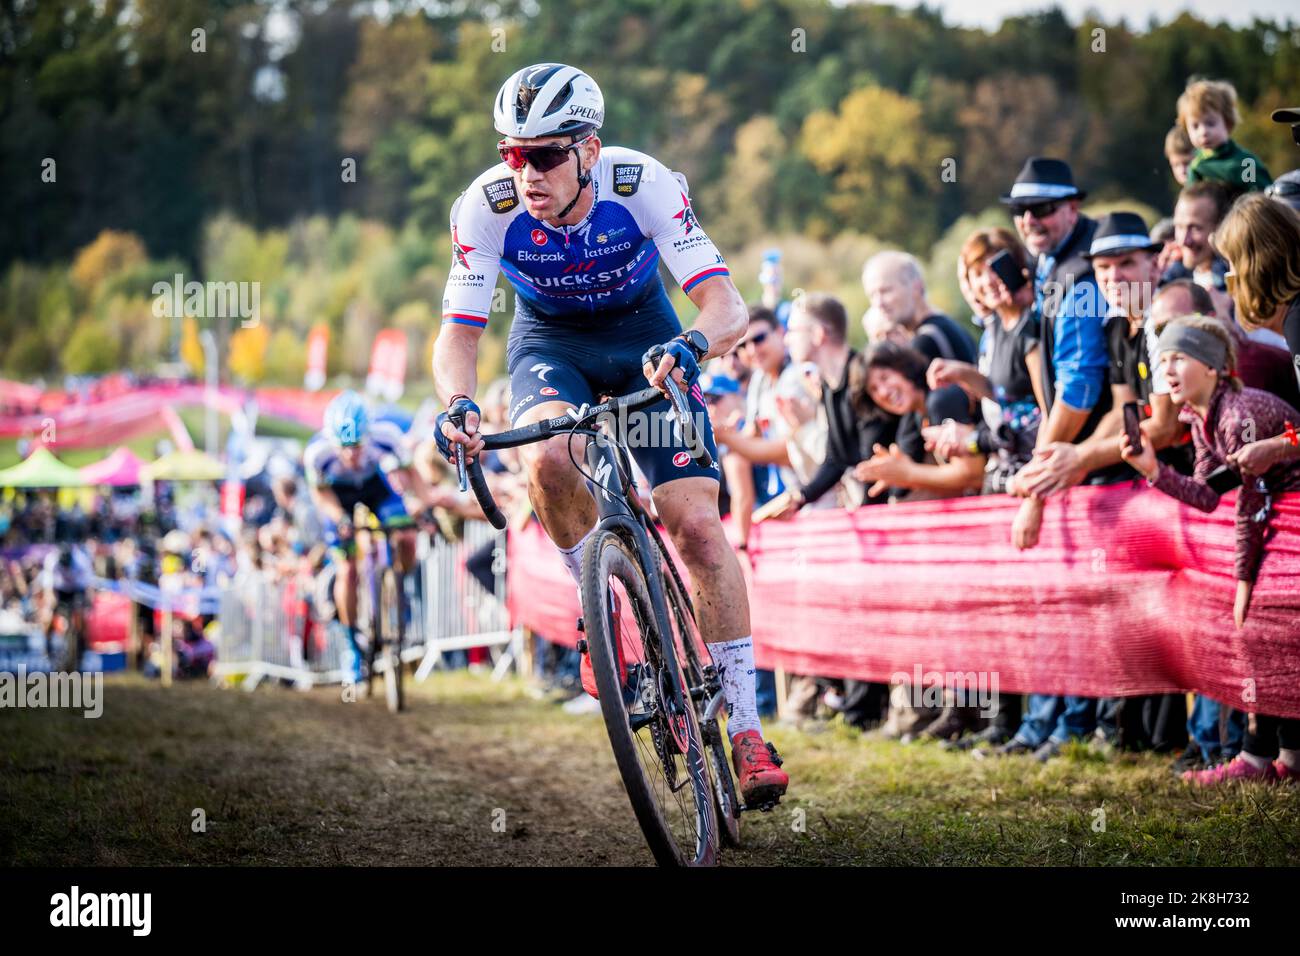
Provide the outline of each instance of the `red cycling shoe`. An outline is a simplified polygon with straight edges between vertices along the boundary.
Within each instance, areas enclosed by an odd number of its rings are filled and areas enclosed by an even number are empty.
[[[786,791],[789,781],[788,775],[780,769],[779,758],[774,749],[764,742],[759,732],[750,730],[739,733],[732,737],[732,759],[742,800],[746,807],[769,808],[774,805]]]

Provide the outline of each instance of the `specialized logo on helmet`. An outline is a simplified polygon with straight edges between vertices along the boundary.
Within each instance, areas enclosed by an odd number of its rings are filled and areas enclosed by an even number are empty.
[[[483,189],[489,205],[493,212],[499,214],[508,212],[516,208],[520,204],[513,176],[485,183]]]
[[[540,246],[546,245],[548,241],[548,238],[545,232],[541,229],[534,229],[531,233],[531,239],[534,244]]]
[[[577,116],[595,123],[603,123],[603,111],[575,104],[571,104],[568,109],[567,115],[572,116]]]
[[[459,264],[463,268],[469,269],[469,265],[467,259],[467,254],[475,250],[476,247],[470,247],[460,242],[458,238],[456,226],[452,226],[452,250],[454,262]]]
[[[643,164],[613,164],[614,192],[621,196],[631,196],[635,194],[640,184]]]
[[[672,217],[681,221],[684,227],[682,235],[689,235],[698,224],[695,217],[687,197],[683,192],[682,196],[683,208]]]

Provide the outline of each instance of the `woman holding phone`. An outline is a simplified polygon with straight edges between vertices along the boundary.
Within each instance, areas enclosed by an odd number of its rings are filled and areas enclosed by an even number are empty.
[[[966,240],[959,257],[959,281],[974,315],[986,317],[979,347],[979,366],[942,359],[931,364],[927,377],[932,389],[956,383],[981,402],[982,415],[974,428],[949,427],[928,429],[927,439],[943,458],[980,454],[989,457],[982,490],[986,494],[1005,493],[1008,479],[1032,459],[1044,405],[1038,314],[1034,306],[1031,258],[1016,236],[1007,229],[979,229]],[[1030,546],[1036,541],[1043,508],[1042,500],[1026,498],[1012,530],[1018,546]]]

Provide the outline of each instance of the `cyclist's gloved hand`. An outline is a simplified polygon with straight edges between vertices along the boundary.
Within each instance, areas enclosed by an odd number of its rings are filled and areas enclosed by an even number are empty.
[[[435,421],[435,438],[439,451],[451,463],[455,463],[455,453],[453,441],[444,433],[443,424],[450,421],[451,429],[458,430],[468,437],[466,430],[468,416],[472,414],[474,418],[468,423],[476,436],[481,418],[480,408],[469,398],[464,396],[458,396],[451,404],[447,410],[439,414]]]
[[[662,346],[663,354],[658,361],[654,361],[652,355],[655,350],[647,353],[644,360],[646,364],[651,366],[653,371],[657,371],[663,357],[672,356],[674,363],[669,370],[670,375],[672,368],[680,369],[683,376],[683,385],[688,386],[697,378],[699,371],[698,362],[694,351],[686,342],[679,338],[674,338]]]

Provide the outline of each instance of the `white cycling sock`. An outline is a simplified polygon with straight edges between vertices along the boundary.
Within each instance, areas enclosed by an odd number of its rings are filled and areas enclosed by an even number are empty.
[[[727,732],[733,738],[739,733],[752,730],[762,732],[756,704],[756,682],[752,637],[747,636],[739,639],[709,644],[708,649],[721,674],[722,687],[728,713]]]
[[[1300,750],[1283,748],[1279,752],[1279,759],[1285,766],[1294,771],[1300,771]]]
[[[574,581],[581,587],[581,571],[586,541],[590,536],[590,532],[576,544],[568,549],[557,548],[566,567]]]

